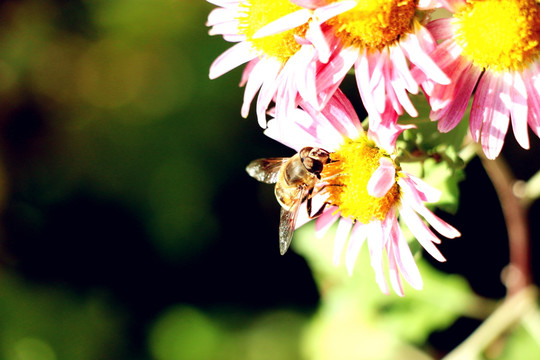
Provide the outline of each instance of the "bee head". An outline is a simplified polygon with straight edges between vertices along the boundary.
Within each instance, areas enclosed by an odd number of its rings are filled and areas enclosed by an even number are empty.
[[[309,147],[305,147],[299,151],[300,158],[305,168],[310,172],[314,174],[319,178],[325,164],[330,163],[330,153],[322,148]]]

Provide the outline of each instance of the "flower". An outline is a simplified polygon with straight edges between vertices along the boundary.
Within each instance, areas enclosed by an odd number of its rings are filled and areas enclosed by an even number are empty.
[[[330,151],[332,162],[324,166],[318,195],[329,204],[320,217],[316,221],[316,231],[319,236],[325,233],[332,224],[339,220],[335,242],[334,262],[338,262],[348,238],[348,246],[345,256],[346,267],[351,273],[359,252],[366,239],[377,283],[384,293],[388,293],[389,289],[384,273],[383,263],[384,253],[388,259],[390,283],[395,292],[402,297],[403,289],[400,274],[414,289],[421,289],[423,285],[421,277],[398,221],[400,217],[427,252],[440,262],[446,260],[433,243],[440,243],[440,239],[432,232],[419,215],[438,232],[449,239],[461,235],[458,231],[435,215],[426,207],[424,203],[437,201],[440,193],[420,179],[402,170],[397,161],[395,153],[396,140],[400,133],[411,126],[392,124],[365,132],[352,106],[342,92],[338,89],[323,110],[319,112],[309,104],[302,104],[304,110],[297,109],[294,118],[287,122],[270,121],[265,132],[268,136],[298,151],[305,146],[317,146]],[[297,227],[310,219],[301,211]]]
[[[404,110],[415,118],[418,114],[406,92],[414,94],[418,93],[420,83],[412,76],[408,61],[421,70],[421,77],[442,84],[448,84],[450,80],[429,56],[437,44],[421,22],[426,15],[418,10],[427,9],[419,6],[415,0],[376,0],[358,1],[350,10],[333,12],[327,6],[333,1],[313,0],[294,1],[312,9],[312,16],[309,20],[311,30],[309,39],[318,51],[319,55],[310,66],[316,68],[306,78],[307,82],[316,84],[311,90],[311,94],[303,94],[302,98],[318,109],[322,108],[342,81],[350,69],[354,67],[358,89],[364,105],[370,117],[370,124],[376,124],[394,117],[392,113],[402,114]],[[286,29],[281,19],[265,26],[264,34],[273,34]],[[434,1],[422,1],[422,6],[434,8]],[[315,80],[309,79],[311,74],[316,76]]]
[[[213,62],[210,68],[209,77],[214,79],[247,62],[239,86],[246,86],[241,113],[244,118],[248,116],[250,105],[258,91],[259,93],[256,110],[258,121],[261,127],[266,127],[266,111],[273,100],[278,110],[295,106],[296,95],[300,92],[296,84],[305,84],[301,80],[308,70],[308,64],[318,58],[318,54],[313,51],[313,47],[309,41],[301,41],[309,31],[309,27],[305,20],[311,16],[311,12],[287,0],[207,0],[219,7],[210,12],[206,25],[211,26],[210,35],[222,35],[225,40],[236,43]],[[259,30],[276,20],[285,20],[289,28],[277,34],[266,35]]]
[[[528,125],[536,135],[540,137],[540,6],[536,0],[446,0],[446,7],[454,12],[452,18],[439,19],[429,23],[428,27],[436,39],[442,41],[432,54],[433,59],[451,78],[451,84],[434,84],[430,79],[422,83],[432,109],[430,118],[438,123],[438,127],[441,132],[447,132],[454,128],[462,118],[472,93],[476,89],[469,120],[470,131],[474,141],[481,143],[484,152],[488,158],[493,159],[497,157],[502,149],[510,120],[516,140],[525,149],[529,149]]]

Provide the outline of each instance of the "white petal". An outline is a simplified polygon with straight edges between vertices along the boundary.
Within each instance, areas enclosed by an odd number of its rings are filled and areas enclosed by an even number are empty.
[[[253,52],[250,44],[246,42],[240,42],[227,50],[218,57],[212,64],[210,68],[209,77],[210,79],[214,79],[243,64],[257,57],[257,55]]]
[[[359,222],[356,222],[352,230],[351,234],[349,238],[349,244],[346,252],[345,263],[347,269],[349,274],[351,275],[353,271],[355,263],[357,259],[359,253],[366,238],[367,234],[367,226]]]
[[[346,218],[341,218],[337,228],[334,243],[334,250],[333,261],[334,265],[338,265],[340,261],[342,251],[346,242],[348,238],[353,225],[353,223],[350,219]]]
[[[317,238],[322,238],[333,224],[341,217],[339,212],[335,214],[334,213],[338,208],[334,206],[330,206],[332,207],[327,208],[319,218],[317,218],[315,225],[315,234]]]
[[[257,31],[253,36],[254,39],[260,38],[271,35],[277,34],[294,28],[302,25],[308,22],[311,17],[311,11],[306,9],[302,9],[286,15],[266,25]]]
[[[370,253],[371,264],[373,269],[374,269],[377,283],[384,294],[388,294],[389,290],[384,273],[383,259],[384,241],[382,227],[379,221],[373,221],[368,224],[368,233],[367,240]]]
[[[357,5],[357,1],[348,1],[344,1],[334,2],[328,5],[323,6],[318,8],[314,10],[314,16],[318,22],[322,23],[336,16],[353,8]]]

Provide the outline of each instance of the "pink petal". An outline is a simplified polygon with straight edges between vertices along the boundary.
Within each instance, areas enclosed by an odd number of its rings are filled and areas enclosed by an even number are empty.
[[[471,65],[469,68],[463,69],[463,73],[456,83],[454,97],[446,108],[440,110],[440,119],[438,125],[438,130],[441,132],[447,132],[455,128],[462,118],[466,109],[476,84],[481,74],[481,68]]]
[[[404,130],[411,129],[416,127],[414,124],[404,125],[397,124],[397,119],[398,117],[396,113],[392,111],[391,114],[385,115],[388,113],[382,114],[385,118],[379,123],[375,123],[370,120],[368,136],[375,141],[379,148],[385,149],[388,153],[392,153],[395,149],[397,139]]]
[[[441,191],[433,187],[425,182],[421,179],[413,175],[407,173],[406,177],[402,177],[398,180],[398,184],[403,187],[405,191],[416,199],[419,203],[428,202],[435,202],[439,200],[441,195]]]
[[[429,229],[421,220],[418,216],[410,207],[403,203],[400,209],[400,215],[417,240],[428,253],[437,260],[441,262],[447,261],[444,257],[440,252],[434,245],[433,242],[439,243],[440,241]]]
[[[323,147],[330,151],[332,150],[320,143],[313,133],[307,132],[304,124],[313,122],[312,117],[304,111],[298,109],[292,113],[291,118],[286,121],[280,121],[277,119],[269,120],[267,129],[264,132],[267,136],[297,151],[306,146]]]
[[[257,55],[253,52],[250,44],[246,42],[240,42],[227,50],[223,53],[214,61],[210,67],[209,78],[214,79],[243,64],[257,57]]]
[[[389,243],[386,248],[387,248],[389,268],[389,272],[390,280],[392,287],[398,296],[403,297],[404,295],[403,287],[398,269],[398,267],[394,251],[393,244]]]
[[[214,8],[209,14],[207,19],[206,26],[212,26],[223,23],[230,22],[239,23],[233,20],[237,15],[237,9],[218,8]],[[238,33],[238,27],[236,31]]]
[[[242,73],[241,82],[240,80],[239,86],[242,87],[246,84],[254,68],[262,59],[258,57],[257,57],[247,63]]]
[[[236,43],[237,42],[246,41],[246,37],[245,35],[237,34],[222,34],[223,39],[228,42],[232,42]]]
[[[426,207],[422,204],[415,201],[407,201],[407,204],[411,206],[418,214],[422,215],[429,225],[430,225],[442,235],[448,238],[453,238],[458,237],[461,235],[459,231],[441,219],[433,213]]]
[[[517,142],[525,149],[529,149],[529,141],[527,121],[528,116],[527,97],[527,91],[521,75],[517,72],[513,74],[510,92],[511,100],[511,119],[513,132]]]
[[[371,91],[371,95],[375,108],[379,114],[383,113],[385,111],[386,103],[386,80],[390,81],[390,77],[389,73],[391,65],[387,65],[388,55],[384,49],[383,50],[384,54],[380,53],[374,53],[367,56],[368,62],[375,64],[369,78],[369,84]]]
[[[458,85],[464,83],[468,84],[467,77],[469,73],[469,69],[473,67],[471,62],[470,62],[465,58],[459,58],[450,64],[444,69],[449,73],[452,78],[452,83],[448,85],[444,85],[434,84],[433,89],[430,95],[430,104],[434,112],[445,108],[451,103],[458,92]],[[431,116],[431,120],[439,120],[440,117]],[[442,110],[443,113],[446,110]]]
[[[419,0],[417,5],[418,9],[423,10],[428,10],[440,7],[442,5],[436,0]]]
[[[327,3],[327,0],[289,0],[293,3],[299,6],[310,9],[314,9],[318,7],[323,6]]]
[[[444,7],[454,13],[458,11],[459,11],[460,8],[465,5],[465,0],[438,0]]]
[[[238,37],[238,22],[229,21],[213,25],[211,29],[207,33],[212,36],[217,35],[223,35],[224,37],[229,36],[234,36]],[[243,39],[245,39],[245,35],[244,34]]]
[[[322,238],[327,232],[334,223],[340,218],[340,212],[334,213],[339,209],[335,206],[330,206],[332,207],[327,208],[320,217],[318,217],[315,223],[315,234],[317,238]]]
[[[450,84],[450,79],[444,71],[439,66],[432,57],[432,55],[428,55],[421,45],[415,33],[408,35],[405,39],[400,42],[401,46],[405,51],[410,61],[414,64],[426,74],[428,74],[429,79],[444,85]]]
[[[299,59],[295,56],[292,56],[287,62],[279,74],[276,80],[277,86],[276,92],[274,96],[275,106],[275,118],[286,118],[290,117],[290,112],[297,108],[297,99],[298,91],[296,77],[296,72],[297,64]]]
[[[427,29],[436,40],[440,40],[452,38],[454,34],[451,23],[452,19],[451,17],[442,18],[436,19],[431,21],[426,25]]]
[[[396,96],[399,103],[407,112],[411,117],[417,117],[418,113],[407,94],[405,90],[406,85],[399,76],[392,79],[391,85],[394,91]],[[394,106],[397,113],[401,115],[402,111]]]
[[[400,46],[395,46],[391,48],[390,53],[391,65],[395,72],[399,74],[403,84],[406,89],[411,93],[416,94],[418,91],[418,84],[412,76],[405,56]]]
[[[301,48],[289,61],[294,60],[294,69],[292,69],[298,93],[302,100],[311,103],[313,107],[318,107],[318,94],[316,88],[316,73],[317,69],[316,62],[316,50],[311,46],[302,46]]]
[[[394,253],[396,262],[401,273],[407,282],[414,288],[418,290],[421,290],[423,286],[422,278],[408,244],[403,235],[398,223],[396,222],[394,226],[394,231],[393,240],[396,250]]]
[[[486,71],[483,77],[480,81],[478,87],[473,103],[473,107],[471,111],[471,122],[475,122],[482,121],[481,141],[484,152],[489,159],[493,159],[497,157],[502,148],[509,123],[509,110],[500,97],[509,97],[509,87],[504,83],[503,78]]]
[[[540,137],[540,68],[540,64],[534,64],[523,72],[522,80],[524,81],[528,97],[527,101],[528,109],[528,121],[529,125],[536,135]]]
[[[349,138],[354,139],[364,132],[363,128],[354,108],[344,93],[338,89],[334,94],[326,106],[322,109],[321,113],[340,134]]]
[[[407,97],[404,87],[404,85],[401,81],[398,74],[390,74],[390,72],[393,72],[388,66],[385,70],[385,78],[387,78],[385,92],[383,91],[381,95],[375,95],[375,97],[379,97],[384,99],[385,101],[384,107],[381,106],[382,112],[377,115],[384,117],[384,113],[388,118],[390,113],[395,113],[399,116],[403,114],[403,107],[399,100],[404,96]],[[398,97],[397,92],[403,94]],[[383,90],[381,87],[380,90]]]
[[[279,84],[276,80],[283,66],[284,65],[280,62],[269,58],[264,61],[269,63],[265,67],[267,71],[266,78],[260,90],[257,102],[256,110],[258,122],[261,127],[266,128],[266,111],[276,92]]]
[[[342,49],[342,50],[332,55],[328,63],[323,65],[317,74],[317,91],[319,94],[319,109],[323,109],[326,104],[330,99],[341,83],[344,78],[355,62],[358,57],[358,51],[351,49]]]
[[[208,2],[217,6],[230,8],[228,7],[234,7],[238,6],[239,2],[239,0],[205,0]]]
[[[357,84],[362,101],[366,110],[371,117],[371,113],[378,113],[378,112],[374,105],[374,99],[373,99],[368,79],[370,78],[369,65],[365,50],[358,58],[355,64],[355,75]]]
[[[528,112],[528,117],[527,121],[533,132],[539,137],[540,137],[540,116],[535,113],[531,111]]]
[[[303,126],[303,130],[311,135],[316,140],[321,141],[324,145],[323,147],[329,151],[333,151],[343,143],[344,138],[341,132],[331,123],[331,119],[327,118],[324,114],[316,110],[309,104],[301,103],[300,105],[310,117],[312,123]],[[282,120],[288,122],[287,118]]]
[[[320,62],[326,64],[329,60],[331,53],[330,47],[328,43],[324,34],[321,29],[320,24],[312,20],[309,24],[309,29],[306,35],[307,40],[311,42],[317,51],[318,56]]]
[[[249,62],[244,70],[242,79],[241,84],[246,80],[246,87],[244,92],[243,103],[241,109],[241,117],[247,118],[249,113],[250,105],[256,94],[258,92],[265,80],[267,80],[266,64],[264,61],[260,61],[257,59]]]
[[[379,198],[384,196],[390,189],[394,185],[395,181],[395,167],[393,162],[389,159],[383,156],[379,161],[380,165],[374,172],[368,182],[367,186],[368,194],[374,197]]]
[[[441,70],[448,76],[457,75],[457,74],[449,69],[459,58],[462,52],[462,48],[453,41],[447,40],[438,45],[429,55]],[[417,83],[423,83],[428,80],[428,76],[425,69],[420,67],[417,65],[411,69],[412,76],[416,79]]]

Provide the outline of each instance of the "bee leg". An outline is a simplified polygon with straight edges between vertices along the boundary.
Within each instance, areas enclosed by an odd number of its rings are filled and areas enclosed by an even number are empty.
[[[311,210],[308,214],[310,218],[315,218],[321,215],[325,209],[327,205],[331,204],[328,202],[324,202],[322,205],[316,213],[311,215],[311,213],[310,215]]]
[[[306,205],[309,218],[313,219],[321,215],[326,207],[326,206],[330,204],[329,202],[324,202],[321,207],[317,210],[315,214],[311,214],[312,210],[312,197],[313,189],[309,189]]]
[[[308,217],[312,218],[311,214],[312,208],[312,202],[313,188],[310,188],[307,195],[307,200],[306,205],[307,209]]]

